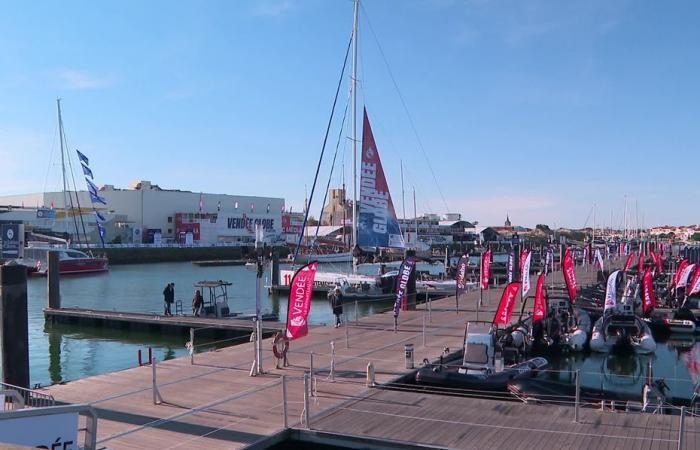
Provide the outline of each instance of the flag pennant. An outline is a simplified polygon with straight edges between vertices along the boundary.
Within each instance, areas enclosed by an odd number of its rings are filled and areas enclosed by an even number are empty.
[[[76,150],[79,160],[87,166],[89,166],[89,160],[87,156],[86,156],[78,150],[76,148]]]
[[[688,296],[690,296],[700,292],[700,268],[696,268],[696,269],[691,281],[686,290]]]
[[[626,272],[628,271],[631,266],[635,256],[635,253],[633,252],[629,254],[626,260],[623,271]]]
[[[85,176],[89,176],[92,179],[94,179],[93,174],[90,168],[84,164],[81,163],[82,170]]]
[[[85,178],[88,188],[89,192],[93,195],[97,196],[98,194],[98,189],[96,185],[91,181],[87,178]]]
[[[493,321],[494,324],[508,325],[511,319],[515,303],[517,293],[520,288],[520,282],[512,282],[504,288],[500,302]]]
[[[90,192],[90,196],[92,203],[100,203],[105,205],[107,204],[105,199],[102,197],[92,192]]]
[[[415,256],[408,256],[402,263],[399,270],[396,281],[394,312],[394,317],[398,317],[400,309],[407,309],[408,291],[408,283],[415,266],[416,260]]]
[[[290,283],[290,290],[288,302],[286,332],[285,335],[291,341],[308,335],[308,318],[311,307],[311,300],[315,277],[318,263],[314,261],[300,268],[294,275]]]
[[[607,281],[606,291],[605,296],[604,311],[615,307],[617,302],[617,278],[621,270],[617,270],[610,274]]]
[[[524,250],[525,255],[524,260],[521,255],[522,264],[521,271],[522,295],[525,297],[530,288],[530,270],[531,254],[528,250]]]
[[[533,308],[533,321],[535,322],[543,320],[546,314],[546,303],[544,289],[544,285],[545,277],[544,273],[540,273],[537,283],[536,287],[535,302]]]
[[[695,267],[695,264],[687,264],[682,272],[678,278],[676,288],[686,287],[690,274]]]
[[[456,282],[456,303],[457,309],[459,306],[459,299],[460,295],[466,292],[466,281],[468,261],[468,255],[463,255],[460,259],[457,265]]]
[[[672,279],[672,286],[677,288],[677,284],[682,273],[688,265],[690,263],[685,259],[680,262],[678,267]]]
[[[491,258],[492,252],[489,248],[482,256],[481,266],[480,285],[482,290],[487,290],[489,286],[489,282],[491,275]]]
[[[645,315],[653,309],[657,302],[654,290],[652,276],[652,268],[647,268],[644,273],[643,280],[643,312]]]
[[[570,300],[571,303],[574,303],[577,293],[577,289],[575,271],[570,249],[568,247],[565,252],[563,263],[563,271],[566,285]]]
[[[98,211],[96,210],[94,211],[96,218],[100,221],[106,221],[105,217]]]
[[[597,262],[599,266],[599,269],[602,273],[604,270],[604,263],[602,255],[600,251],[600,249],[596,249],[595,253],[595,257]]]

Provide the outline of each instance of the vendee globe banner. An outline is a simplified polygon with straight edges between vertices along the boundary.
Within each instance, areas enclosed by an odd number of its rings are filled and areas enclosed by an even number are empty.
[[[386,179],[365,109],[364,114],[362,149],[360,181],[360,189],[358,231],[358,244],[362,247],[403,248],[405,244],[401,233]]]
[[[286,336],[290,341],[296,339],[306,336],[308,333],[308,320],[311,304],[311,300],[315,277],[317,269],[317,262],[311,262],[298,270],[293,277],[290,284],[286,331]]]
[[[566,284],[569,296],[571,303],[574,303],[577,293],[577,287],[574,266],[570,250],[568,247],[565,252],[563,264],[563,271]]]
[[[644,274],[643,279],[643,313],[645,314],[652,310],[656,304],[656,298],[653,285],[652,274],[652,268],[647,268]]]
[[[617,300],[617,278],[620,271],[618,270],[610,274],[607,281],[605,300],[604,306],[604,310],[607,310],[616,306]]]
[[[489,281],[491,277],[491,262],[492,252],[489,248],[482,256],[481,267],[480,284],[481,290],[487,290],[489,286]]]
[[[540,273],[539,277],[537,282],[536,289],[535,301],[533,311],[533,321],[535,322],[540,321],[544,319],[546,314],[546,305],[544,291],[544,285],[545,277],[544,273]]]
[[[522,293],[525,297],[530,288],[530,271],[531,253],[525,249],[526,254],[521,265]]]
[[[515,303],[516,296],[521,284],[520,282],[512,282],[506,286],[503,292],[493,323],[496,324],[506,325],[510,323]]]
[[[408,256],[402,263],[399,270],[396,281],[394,312],[394,317],[398,317],[401,305],[407,301],[407,294],[408,282],[416,263],[416,258],[413,256]]]
[[[466,291],[466,279],[468,260],[468,256],[464,255],[460,259],[457,266],[456,281],[456,300],[457,308],[459,305],[459,296]]]

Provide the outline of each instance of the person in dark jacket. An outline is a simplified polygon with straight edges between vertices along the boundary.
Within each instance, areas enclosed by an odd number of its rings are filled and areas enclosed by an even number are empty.
[[[341,323],[341,316],[343,313],[343,302],[342,293],[340,287],[336,287],[335,289],[330,292],[328,296],[331,308],[335,317],[335,326],[336,328],[340,327]]]
[[[198,317],[200,315],[203,304],[203,298],[201,294],[200,290],[196,290],[196,292],[192,303],[193,315]]]
[[[165,288],[163,292],[164,300],[164,316],[172,316],[171,310],[171,306],[174,301],[175,296],[174,293],[174,283],[169,283]]]

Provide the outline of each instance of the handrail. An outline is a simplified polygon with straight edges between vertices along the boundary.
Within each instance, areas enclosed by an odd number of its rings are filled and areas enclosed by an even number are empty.
[[[33,407],[40,407],[55,406],[55,400],[52,395],[29,389],[7,383],[0,382],[0,389],[5,389],[17,391],[24,399],[26,406]]]
[[[0,413],[6,411],[5,405],[7,402],[7,397],[13,398],[12,405],[12,410],[16,410],[23,409],[25,405],[24,399],[20,393],[15,390],[11,389],[7,389],[5,390],[0,390],[0,396],[5,396],[5,401],[0,406]]]

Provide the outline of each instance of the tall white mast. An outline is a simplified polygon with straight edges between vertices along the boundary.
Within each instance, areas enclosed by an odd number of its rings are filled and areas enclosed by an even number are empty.
[[[624,226],[624,238],[627,239],[627,198],[625,194],[624,199],[624,222],[623,220]]]
[[[59,136],[61,155],[62,175],[63,189],[64,211],[65,219],[68,219],[67,180],[66,175],[66,171],[64,143],[64,133],[62,120],[61,107],[61,99],[57,98],[58,123],[59,127]],[[66,224],[66,228],[68,227]]]
[[[353,169],[353,203],[352,220],[353,224],[352,231],[352,243],[351,248],[353,251],[357,244],[357,187],[357,132],[356,91],[357,61],[357,46],[359,22],[358,18],[359,12],[359,0],[353,0],[353,20],[352,43],[352,64],[351,87],[351,101],[352,131],[351,135],[352,147]],[[356,272],[357,266],[353,257],[353,272]]]
[[[593,209],[593,220],[592,243],[591,241],[592,249],[595,245],[595,240],[596,220],[596,205],[594,202]]]

